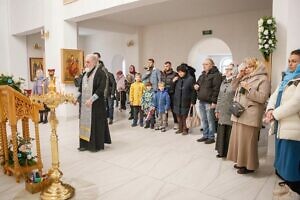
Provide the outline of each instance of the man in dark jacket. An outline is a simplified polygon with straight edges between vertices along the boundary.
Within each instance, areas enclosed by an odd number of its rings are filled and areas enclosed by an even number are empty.
[[[79,92],[79,89],[82,83],[82,79],[85,73],[85,72],[83,69],[82,72],[77,76],[75,76],[74,81],[75,88],[76,87],[77,87]],[[79,95],[77,97],[77,101],[79,104],[79,118],[81,114],[81,93],[79,93]]]
[[[105,66],[102,60],[101,61],[101,56],[99,52],[94,52],[93,54],[97,56],[98,60],[98,65],[101,70],[105,72],[106,78],[106,82],[105,86],[104,95],[105,99],[107,97],[109,82],[109,75],[108,70]]]
[[[215,142],[214,137],[216,130],[216,126],[214,114],[221,83],[222,83],[222,76],[218,69],[215,65],[212,59],[208,58],[203,61],[203,69],[204,69],[202,73],[199,77],[194,87],[197,92],[197,94],[199,101],[199,108],[200,112],[203,131],[203,137],[197,140],[199,142],[205,142],[205,144],[210,144]]]
[[[99,52],[94,52],[93,54],[97,56],[98,60],[98,65],[101,70],[105,73],[106,77],[106,81],[105,85],[104,96],[106,104],[107,116],[109,119],[109,124],[111,124],[113,123],[113,119],[114,107],[113,108],[114,100],[115,96],[114,96],[116,88],[116,82],[113,74],[109,72],[108,71],[103,62],[102,60],[101,62],[101,56]]]
[[[170,97],[170,104],[173,117],[174,123],[174,130],[177,130],[178,128],[178,121],[176,115],[173,110],[174,95],[175,89],[175,84],[173,81],[174,77],[178,76],[178,74],[174,71],[173,71],[171,62],[169,61],[168,61],[164,63],[164,68],[161,72],[161,82],[163,82],[165,83],[165,87]],[[168,114],[167,117],[168,119]]]
[[[109,124],[111,124],[113,123],[114,111],[114,103],[116,88],[116,82],[114,76],[111,72],[108,72],[109,81],[108,84],[107,91],[107,95],[105,99],[106,102],[107,116],[109,119]]]

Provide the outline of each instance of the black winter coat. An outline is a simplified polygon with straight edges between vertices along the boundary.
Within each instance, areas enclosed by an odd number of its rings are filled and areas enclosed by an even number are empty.
[[[110,72],[108,72],[109,80],[108,85],[109,83],[107,90],[107,97],[111,97],[111,96],[115,95],[116,89],[116,81],[113,74]]]
[[[200,86],[198,91],[197,92],[197,96],[199,100],[204,102],[211,103],[215,103],[216,105],[217,101],[219,92],[222,81],[222,74],[221,74],[216,66],[214,66],[206,75],[206,72],[204,70],[202,73],[199,77],[197,81],[197,84]]]
[[[170,71],[164,72],[166,71],[161,71],[161,82],[164,82],[165,83],[165,87],[168,91],[169,94],[174,94],[175,84],[173,81],[173,78],[178,75],[176,72],[171,69]]]
[[[173,111],[178,115],[188,115],[189,109],[191,104],[195,104],[196,100],[196,93],[194,89],[195,80],[194,79],[191,75],[187,74],[186,75],[186,76],[177,80],[175,84],[175,90],[173,107]]]

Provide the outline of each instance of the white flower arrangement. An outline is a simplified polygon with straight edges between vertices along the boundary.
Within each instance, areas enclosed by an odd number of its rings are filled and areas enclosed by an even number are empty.
[[[35,139],[31,138],[25,139],[23,137],[19,136],[21,134],[17,133],[17,154],[20,167],[21,166],[31,166],[35,164],[36,164],[36,160],[37,156],[33,156],[32,153],[32,146],[31,142]],[[14,164],[13,155],[13,150],[14,152],[12,141],[12,139],[10,135],[8,150],[9,150],[9,157],[8,161],[9,165],[13,165]]]
[[[260,52],[262,52],[263,55],[266,61],[268,61],[270,56],[276,48],[277,39],[275,34],[277,29],[275,19],[272,17],[263,17],[258,20],[258,44]]]

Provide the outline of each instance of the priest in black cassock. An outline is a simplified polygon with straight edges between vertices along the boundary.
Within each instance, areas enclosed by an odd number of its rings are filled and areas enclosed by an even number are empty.
[[[104,92],[106,84],[106,76],[104,72],[99,68],[98,64],[98,60],[96,56],[92,54],[86,55],[85,66],[85,70],[79,90],[81,94],[81,109],[79,127],[80,145],[78,149],[79,151],[83,151],[88,150],[94,152],[104,149],[104,143],[110,144],[111,142],[110,134],[107,120],[106,115],[106,110],[104,98]]]

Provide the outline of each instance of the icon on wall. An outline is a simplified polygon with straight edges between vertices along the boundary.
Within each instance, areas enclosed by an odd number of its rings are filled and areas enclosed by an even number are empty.
[[[29,58],[30,74],[30,80],[33,81],[36,79],[36,72],[39,68],[40,69],[44,72],[44,59],[42,58],[37,58],[31,57]]]
[[[82,50],[74,49],[61,49],[62,69],[62,82],[65,83],[73,84],[75,76],[77,76],[81,73],[83,66],[83,52]]]

